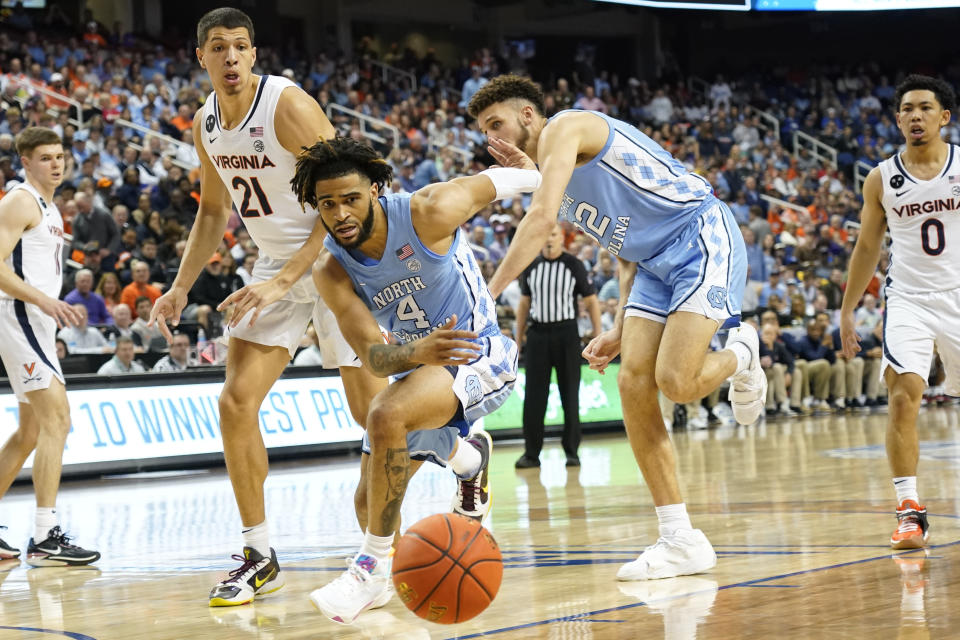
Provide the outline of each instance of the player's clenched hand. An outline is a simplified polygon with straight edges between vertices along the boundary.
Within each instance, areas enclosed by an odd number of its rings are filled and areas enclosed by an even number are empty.
[[[152,308],[148,323],[148,327],[156,326],[168,343],[172,344],[173,336],[167,324],[178,327],[181,314],[187,303],[187,293],[177,287],[170,290],[157,299]]]
[[[621,331],[616,329],[611,329],[600,334],[591,340],[583,351],[582,354],[589,364],[589,368],[603,374],[610,361],[620,353]]]
[[[474,360],[482,349],[482,345],[469,341],[479,338],[475,332],[462,330],[453,330],[457,319],[455,314],[443,325],[427,336],[412,343],[414,350],[414,360],[422,364],[442,366],[453,366],[464,365]]]
[[[65,301],[47,296],[37,304],[41,311],[54,318],[59,328],[63,328],[69,326],[79,326],[82,320],[81,314]]]
[[[840,331],[842,346],[842,352],[845,359],[851,359],[861,350],[860,345],[860,339],[855,329],[855,323],[854,312],[841,313]]]
[[[250,284],[231,294],[217,307],[217,311],[223,311],[232,304],[235,305],[229,325],[232,328],[236,327],[247,313],[253,310],[253,314],[247,326],[253,326],[263,309],[269,305],[283,298],[290,287],[281,284],[275,277],[265,281]]]
[[[492,136],[488,136],[488,150],[500,166],[510,168],[532,169],[537,170],[535,162],[525,153],[513,144],[499,138]]]

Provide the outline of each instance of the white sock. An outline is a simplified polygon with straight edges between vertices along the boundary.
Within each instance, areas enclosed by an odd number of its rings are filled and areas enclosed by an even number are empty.
[[[49,531],[58,524],[56,512],[56,508],[37,507],[35,514],[35,524],[34,541],[38,544],[47,539]]]
[[[269,533],[267,520],[257,525],[243,530],[242,533],[244,542],[244,546],[253,548],[264,557],[270,558],[271,554],[269,539]]]
[[[725,348],[733,353],[737,359],[737,368],[734,375],[738,374],[748,369],[750,366],[752,358],[752,354],[749,348],[741,342],[734,342],[725,347]]]
[[[685,503],[681,503],[655,507],[659,522],[659,534],[662,536],[668,536],[673,534],[679,529],[693,529],[692,525],[686,510]]]
[[[449,459],[448,464],[458,477],[464,479],[472,478],[479,472],[482,459],[480,451],[470,444],[465,441],[462,437],[458,437],[456,450],[451,458]]]
[[[387,536],[377,536],[367,531],[365,535],[363,544],[359,553],[367,555],[376,559],[378,563],[389,558],[392,549],[394,538],[394,533]]]
[[[897,497],[897,503],[900,504],[905,500],[912,500],[919,504],[917,488],[917,480],[916,476],[909,476],[905,477],[894,477],[893,481]]]

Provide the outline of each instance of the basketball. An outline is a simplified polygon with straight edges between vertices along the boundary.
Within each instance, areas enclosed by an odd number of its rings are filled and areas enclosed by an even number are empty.
[[[443,513],[424,518],[409,528],[397,546],[393,562],[393,580],[397,593],[404,604],[419,617],[441,624],[452,624],[472,619],[486,609],[496,596],[501,583],[503,568],[501,553],[492,535],[477,521],[457,514]]]

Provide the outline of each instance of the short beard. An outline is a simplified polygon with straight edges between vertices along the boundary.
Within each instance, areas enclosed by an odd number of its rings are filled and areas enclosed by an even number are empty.
[[[357,248],[367,240],[371,236],[374,223],[374,212],[372,199],[369,204],[367,217],[361,223],[357,237],[352,241],[348,243],[341,242],[339,238],[323,219],[321,214],[321,221],[328,233],[338,245],[346,249],[353,249]]]

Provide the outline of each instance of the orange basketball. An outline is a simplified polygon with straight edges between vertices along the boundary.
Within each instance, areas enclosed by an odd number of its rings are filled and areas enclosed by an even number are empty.
[[[471,619],[486,609],[496,596],[502,579],[503,568],[501,552],[495,540],[479,522],[458,514],[444,513],[434,515],[421,520],[408,529],[397,546],[392,568],[393,580],[397,593],[404,604],[417,615],[429,621],[444,624],[453,624]]]

